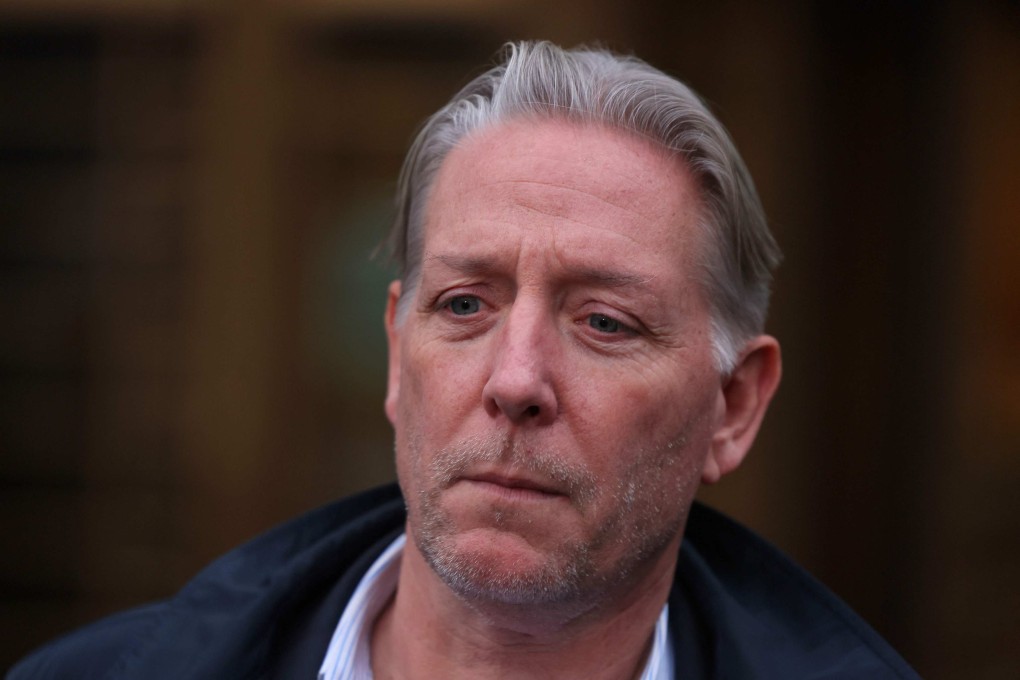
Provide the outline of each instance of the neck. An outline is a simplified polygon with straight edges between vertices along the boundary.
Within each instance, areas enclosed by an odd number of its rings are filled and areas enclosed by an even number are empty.
[[[408,540],[402,561],[397,594],[374,624],[371,649],[373,671],[377,680],[432,678],[589,678],[593,680],[625,680],[639,676],[650,650],[656,622],[670,591],[680,537],[661,556],[619,593],[613,593],[594,606],[555,609],[500,605],[467,601],[454,594],[429,567],[412,540]]]

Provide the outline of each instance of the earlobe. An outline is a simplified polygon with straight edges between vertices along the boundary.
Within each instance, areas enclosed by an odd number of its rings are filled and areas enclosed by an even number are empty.
[[[384,404],[385,412],[392,425],[396,427],[396,417],[400,383],[400,339],[396,316],[401,292],[401,281],[397,280],[390,283],[388,291],[388,296],[384,320],[388,344],[388,370],[387,391]]]
[[[737,365],[721,388],[718,407],[721,412],[720,423],[713,437],[711,447],[702,472],[703,483],[714,483],[740,465],[754,441],[767,408],[778,386],[781,375],[781,355],[778,342],[770,336],[763,335],[755,338],[747,344]]]

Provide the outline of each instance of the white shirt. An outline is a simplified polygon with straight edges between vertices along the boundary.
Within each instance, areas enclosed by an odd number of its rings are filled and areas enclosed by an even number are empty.
[[[406,535],[401,534],[377,559],[362,578],[341,616],[318,674],[318,680],[372,680],[370,642],[372,626],[386,604],[395,593]],[[652,649],[640,680],[673,680],[673,652],[668,633],[668,604],[663,607],[655,627]]]

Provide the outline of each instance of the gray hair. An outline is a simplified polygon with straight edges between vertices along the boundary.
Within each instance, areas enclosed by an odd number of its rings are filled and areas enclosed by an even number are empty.
[[[397,313],[398,322],[402,320],[420,280],[425,212],[431,186],[446,155],[468,134],[501,122],[523,118],[556,119],[606,125],[636,133],[683,160],[697,183],[702,201],[701,228],[708,234],[699,279],[711,310],[713,351],[717,368],[725,374],[732,370],[743,344],[762,331],[767,311],[772,271],[782,257],[769,229],[751,177],[724,127],[690,88],[639,59],[590,48],[565,50],[547,42],[521,42],[506,45],[501,63],[474,79],[423,124],[405,159],[398,186],[398,215],[389,237],[390,252],[400,268],[404,286]]]

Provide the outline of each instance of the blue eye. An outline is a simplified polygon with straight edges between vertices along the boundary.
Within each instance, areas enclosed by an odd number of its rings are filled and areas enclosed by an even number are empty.
[[[589,316],[589,325],[593,328],[601,332],[608,333],[616,333],[622,330],[621,324],[614,319],[602,314],[593,314]]]
[[[453,314],[458,315],[468,315],[476,313],[480,310],[480,302],[478,298],[473,296],[458,296],[449,300],[447,305]]]

